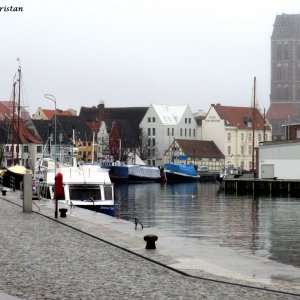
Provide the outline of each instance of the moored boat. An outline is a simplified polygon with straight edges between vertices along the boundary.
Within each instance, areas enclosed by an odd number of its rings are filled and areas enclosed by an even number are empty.
[[[200,179],[200,176],[194,166],[192,165],[179,164],[167,163],[168,164],[164,164],[164,171],[165,177],[167,182],[185,182],[196,181]]]
[[[127,165],[128,169],[128,176],[129,174],[128,181],[131,182],[159,182],[161,179],[161,173],[159,168],[157,167],[153,167],[141,165]]]
[[[114,206],[114,188],[108,175],[109,170],[102,168],[96,164],[85,164],[77,165],[77,163],[71,165],[58,163],[55,169],[55,161],[50,158],[42,158],[38,163],[34,175],[37,197],[55,200],[55,171],[62,174],[63,184],[63,196],[60,202],[71,207],[75,206],[98,211],[102,211],[113,210]]]

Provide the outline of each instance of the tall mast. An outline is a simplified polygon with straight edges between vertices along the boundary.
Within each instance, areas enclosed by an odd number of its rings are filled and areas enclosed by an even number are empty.
[[[18,86],[18,98],[17,115],[17,139],[16,156],[16,162],[19,163],[19,148],[20,140],[19,136],[20,132],[20,110],[21,92],[21,66],[19,66],[18,73],[19,73]]]
[[[14,133],[15,125],[14,127],[15,119],[15,106],[16,90],[15,92],[16,86],[16,82],[14,82],[13,85],[13,106],[12,115],[12,119],[11,124],[12,122],[11,129],[11,143],[12,141],[11,150],[11,164],[14,165]]]
[[[252,171],[254,171],[254,165],[255,167],[254,160],[254,151],[255,133],[255,109],[256,91],[256,77],[254,77],[253,97],[253,101],[252,116]]]

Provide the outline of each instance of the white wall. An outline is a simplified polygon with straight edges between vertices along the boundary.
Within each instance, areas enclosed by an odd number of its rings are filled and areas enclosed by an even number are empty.
[[[259,146],[259,178],[261,178],[261,165],[270,164],[274,165],[274,177],[277,177],[279,179],[300,179],[300,143],[289,143],[285,144],[269,145]]]

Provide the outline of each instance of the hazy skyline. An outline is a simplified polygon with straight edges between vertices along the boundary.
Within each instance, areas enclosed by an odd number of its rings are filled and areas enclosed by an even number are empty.
[[[270,78],[270,40],[276,15],[284,13],[300,13],[299,1],[294,0],[280,1],[216,1],[168,1],[118,0],[80,1],[39,1],[35,0],[13,1],[2,1],[1,6],[23,6],[23,12],[10,12],[0,11],[1,41],[0,100],[11,100],[13,78],[18,68],[17,58],[20,58],[24,82],[24,104],[32,114],[39,106],[53,109],[53,103],[43,97],[47,92],[56,96],[58,109],[74,108],[79,112],[81,106],[96,106],[103,100],[106,107],[127,106],[148,106],[152,104],[189,104],[193,112],[202,109],[207,111],[211,103],[236,106],[250,106],[252,97],[253,77],[257,76],[257,100],[261,108],[269,108]]]

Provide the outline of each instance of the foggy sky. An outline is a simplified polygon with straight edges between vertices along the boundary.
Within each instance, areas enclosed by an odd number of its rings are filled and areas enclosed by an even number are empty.
[[[20,1],[2,0],[0,6],[23,6],[23,12],[0,12],[1,37],[0,42],[0,100],[11,100],[13,78],[18,68],[17,58],[20,58],[24,80],[23,91],[23,103],[32,114],[39,106],[53,109],[53,103],[43,97],[47,92],[56,96],[58,109],[74,108],[79,112],[81,106],[96,106],[103,100],[106,107],[129,106],[148,106],[152,104],[189,104],[193,112],[202,109],[207,111],[211,103],[219,103],[223,105],[250,106],[252,97],[253,77],[257,76],[257,101],[261,108],[269,108],[270,80],[270,39],[276,15],[284,13],[300,13],[299,0],[269,1],[212,0],[208,1],[196,0],[154,0],[150,1],[138,0],[70,0],[28,0]]]

